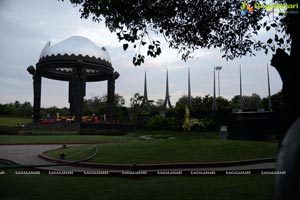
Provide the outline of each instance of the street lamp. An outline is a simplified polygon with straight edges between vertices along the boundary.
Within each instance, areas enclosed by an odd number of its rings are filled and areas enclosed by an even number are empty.
[[[218,73],[218,95],[220,98],[220,73],[219,73],[222,68],[222,66],[216,66],[215,69]]]

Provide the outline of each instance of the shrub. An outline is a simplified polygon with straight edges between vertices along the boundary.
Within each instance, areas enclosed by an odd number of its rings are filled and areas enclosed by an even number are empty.
[[[199,121],[203,126],[203,131],[211,131],[215,129],[216,128],[216,124],[214,120],[206,118],[205,116],[203,119],[202,117]]]
[[[177,130],[178,128],[178,123],[175,117],[169,117],[165,118],[160,115],[153,115],[155,116],[151,117],[147,124],[147,128],[151,130]]]
[[[147,124],[147,128],[151,130],[160,130],[165,129],[167,128],[166,119],[159,115],[154,115],[154,116],[150,118],[149,122]]]

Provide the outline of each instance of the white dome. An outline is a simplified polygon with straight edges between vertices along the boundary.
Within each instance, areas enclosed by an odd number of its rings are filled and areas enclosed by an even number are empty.
[[[99,58],[108,62],[111,63],[111,61],[109,55],[107,51],[104,47],[100,47],[95,44],[90,40],[84,37],[80,36],[73,36],[71,37],[66,39],[56,44],[52,45],[48,42],[43,49],[40,55],[40,59],[45,57],[54,55],[55,56],[61,54],[59,55],[64,55],[66,54],[71,56],[73,53],[75,56],[79,56],[79,55],[92,57]]]

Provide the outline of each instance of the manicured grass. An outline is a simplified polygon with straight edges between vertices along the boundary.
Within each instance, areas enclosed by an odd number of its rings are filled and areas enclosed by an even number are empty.
[[[43,132],[39,131],[32,131],[26,132],[21,135],[0,135],[0,144],[15,143],[45,143],[50,142],[48,143],[55,142],[98,142],[127,140],[131,140],[137,138],[142,135],[169,135],[178,139],[183,140],[212,138],[217,138],[216,133],[187,133],[183,132],[165,131],[145,131],[133,133],[130,133],[126,136],[111,136],[89,135],[78,135],[78,133],[66,132],[56,132],[44,130]]]
[[[36,136],[32,136],[12,135],[11,136],[5,135],[0,135],[0,144],[25,143],[23,144],[30,143],[59,143],[70,142],[68,143],[75,142],[119,142],[130,139],[126,137],[122,136],[96,136],[88,135],[90,136],[82,135],[60,135],[62,136],[54,135]]]
[[[16,126],[18,124],[25,124],[33,121],[31,120],[33,119],[27,118],[20,118],[4,117],[0,117],[0,126]]]
[[[189,200],[199,199],[204,200],[232,200],[236,199],[251,200],[271,200],[273,191],[273,176],[269,175],[227,176],[199,176],[195,177],[173,176],[148,177],[132,178],[100,177],[69,177],[49,175],[19,175],[7,174],[0,176],[1,199],[43,200],[64,199],[83,200],[81,199],[98,200],[119,200],[117,199],[128,200],[136,199],[151,200],[155,199],[164,200],[172,199]]]
[[[138,137],[144,135],[148,135],[155,136],[155,135],[159,136],[166,135],[177,138],[182,140],[197,139],[201,138],[202,139],[217,139],[219,138],[218,133],[214,132],[192,132],[174,131],[163,130],[155,131],[149,131],[145,130],[143,131],[139,131],[134,133],[133,135],[136,137]]]
[[[166,163],[178,163],[201,162],[210,162],[229,161],[272,157],[276,155],[277,144],[262,142],[238,141],[230,141],[206,139],[200,139],[182,140],[178,139],[176,140],[165,140],[149,141],[131,140],[127,142],[112,144],[104,144],[99,146],[99,152],[95,158],[89,161],[95,163],[133,164],[143,164]],[[85,145],[83,146],[70,147],[66,149],[53,151],[48,153],[48,156],[58,158],[60,153],[64,152],[68,156],[81,151],[90,147],[90,145]],[[91,150],[71,158],[71,160],[77,160],[82,159],[92,154],[95,150]]]

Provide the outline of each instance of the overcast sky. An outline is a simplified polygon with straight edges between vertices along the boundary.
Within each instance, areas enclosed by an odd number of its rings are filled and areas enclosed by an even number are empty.
[[[55,43],[75,35],[86,37],[100,46],[105,46],[109,52],[114,69],[120,73],[120,77],[116,82],[116,91],[126,99],[126,105],[130,104],[129,99],[137,92],[143,93],[143,87],[144,71],[147,70],[148,98],[154,100],[165,98],[165,85],[166,69],[169,69],[169,82],[171,101],[174,105],[178,98],[187,93],[187,70],[189,66],[191,73],[191,82],[192,96],[212,95],[213,89],[213,66],[222,66],[220,73],[221,95],[229,99],[239,93],[239,67],[241,63],[243,78],[243,95],[249,95],[256,93],[263,97],[267,97],[267,88],[266,67],[271,59],[271,54],[266,55],[262,52],[257,52],[257,57],[246,57],[232,61],[221,59],[222,54],[216,49],[200,49],[197,53],[198,58],[186,62],[182,61],[175,50],[168,49],[168,44],[163,42],[162,55],[155,59],[147,57],[144,66],[136,67],[132,65],[132,58],[136,52],[135,49],[130,48],[125,52],[114,33],[110,33],[105,27],[104,23],[95,23],[90,20],[80,19],[80,14],[77,7],[73,7],[68,1],[62,2],[54,0],[0,0],[0,103],[9,103],[17,100],[22,102],[27,101],[32,102],[33,97],[32,78],[26,70],[29,65],[35,65],[38,61],[40,53],[47,42]],[[68,83],[42,78],[42,107],[54,106],[61,107],[68,106]],[[87,89],[86,98],[106,94],[107,85],[106,81],[96,83],[87,83]],[[282,83],[276,70],[270,66],[271,94],[281,91]],[[261,37],[268,37],[267,33],[262,33]]]

